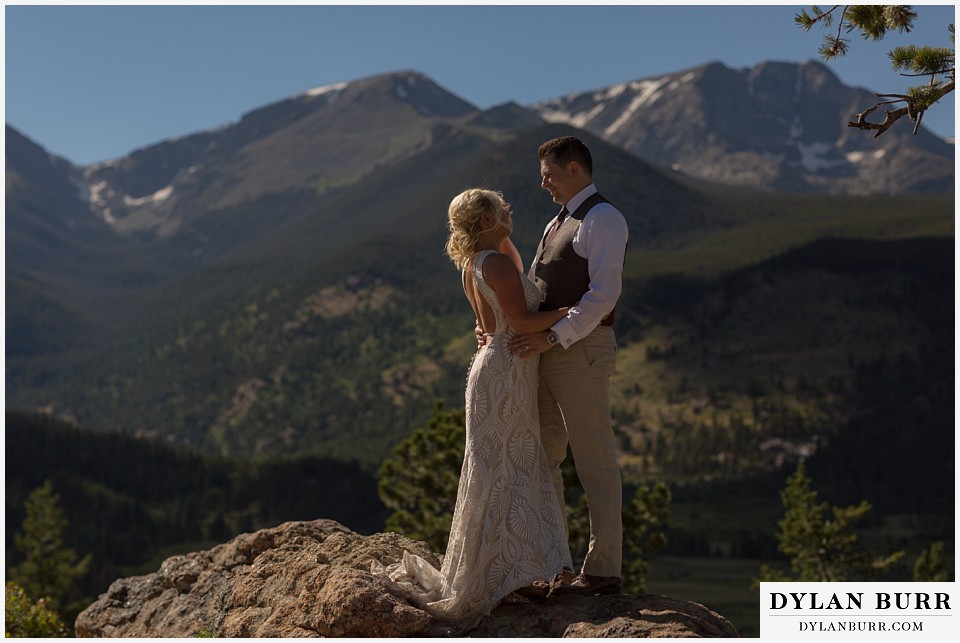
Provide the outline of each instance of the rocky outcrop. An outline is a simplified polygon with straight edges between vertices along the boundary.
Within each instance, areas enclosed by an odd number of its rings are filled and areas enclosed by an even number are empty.
[[[76,619],[77,637],[188,637],[207,634],[222,637],[374,637],[440,636],[452,633],[368,572],[372,558],[387,564],[401,560],[404,549],[421,556],[439,566],[441,558],[424,544],[395,534],[359,535],[332,520],[293,522],[238,537],[211,550],[168,558],[154,574],[118,580]],[[558,597],[542,603],[511,602],[500,605],[472,631],[460,635],[485,637],[736,637],[738,633],[726,619],[698,604],[652,595],[624,596]]]

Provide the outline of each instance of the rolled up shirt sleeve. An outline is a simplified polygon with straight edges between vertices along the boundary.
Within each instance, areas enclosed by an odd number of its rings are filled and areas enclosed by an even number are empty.
[[[622,214],[610,203],[601,203],[592,208],[584,218],[573,240],[574,250],[581,256],[587,259],[590,281],[588,290],[583,297],[569,312],[567,316],[552,327],[559,337],[560,343],[565,349],[591,333],[605,316],[613,310],[622,292],[622,272],[628,236],[628,227]]]

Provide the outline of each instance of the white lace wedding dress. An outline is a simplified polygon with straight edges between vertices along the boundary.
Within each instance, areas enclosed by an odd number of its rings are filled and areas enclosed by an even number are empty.
[[[493,290],[483,280],[481,266],[489,251],[477,254],[473,265],[476,282],[495,313],[497,328],[473,359],[467,381],[466,396],[466,443],[456,506],[441,570],[437,570],[420,557],[407,553],[403,561],[385,568],[373,560],[372,572],[386,578],[414,602],[439,620],[469,625],[490,612],[501,598],[537,580],[548,580],[571,562],[562,511],[540,441],[537,405],[538,357],[521,359],[510,354],[507,344],[513,335]],[[537,287],[521,274],[528,310],[536,310],[541,299]]]

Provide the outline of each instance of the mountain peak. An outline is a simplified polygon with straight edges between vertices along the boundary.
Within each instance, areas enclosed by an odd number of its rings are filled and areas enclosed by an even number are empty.
[[[872,139],[850,130],[847,125],[858,110],[877,102],[873,93],[844,85],[829,67],[813,60],[800,63],[773,61],[735,70],[715,61],[684,71],[651,77],[542,101],[532,107],[549,122],[566,123],[588,131],[643,158],[700,179],[737,186],[785,191],[861,194],[915,192],[953,192],[953,149],[922,128],[915,138],[908,130],[890,131],[879,145]]]
[[[447,117],[458,117],[478,111],[478,108],[441,87],[426,75],[415,71],[400,71],[370,77],[350,84],[350,89],[358,92],[371,92],[380,93],[410,105],[424,116]]]
[[[399,71],[351,81],[319,85],[291,97],[256,108],[242,115],[239,121],[221,128],[162,142],[135,152],[115,162],[92,165],[85,172],[91,195],[90,204],[101,218],[125,233],[145,238],[170,236],[208,209],[230,208],[245,202],[290,190],[316,195],[357,180],[379,166],[390,163],[432,145],[436,121],[454,121],[480,112],[477,108],[444,89],[418,71]],[[230,184],[223,185],[223,176],[231,176]],[[190,202],[189,211],[181,204]]]
[[[507,131],[517,131],[537,127],[543,124],[543,119],[534,111],[520,105],[513,101],[509,101],[492,107],[484,111],[474,114],[470,117],[475,124],[491,127]]]

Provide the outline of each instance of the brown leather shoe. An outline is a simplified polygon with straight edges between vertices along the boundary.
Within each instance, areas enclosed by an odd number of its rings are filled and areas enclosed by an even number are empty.
[[[550,596],[565,594],[584,595],[618,594],[621,593],[621,583],[619,577],[606,577],[594,576],[580,573],[572,582],[565,584],[557,584],[551,587]]]
[[[550,581],[550,594],[552,594],[556,587],[568,585],[575,581],[579,576],[571,569],[567,567],[563,567]]]
[[[513,593],[535,602],[542,602],[548,597],[551,587],[546,581],[538,580],[527,586],[516,589]]]

